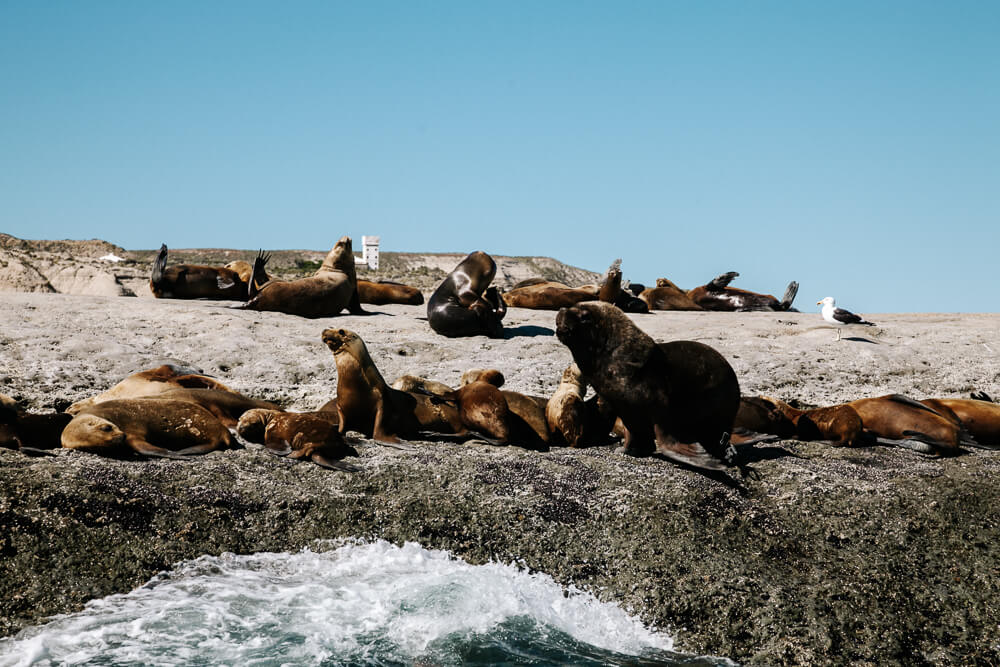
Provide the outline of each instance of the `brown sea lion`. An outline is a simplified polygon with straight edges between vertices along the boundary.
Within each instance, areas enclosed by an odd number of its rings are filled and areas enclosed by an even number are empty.
[[[248,441],[264,445],[270,453],[296,460],[310,460],[320,466],[336,470],[357,471],[357,467],[341,461],[345,456],[358,456],[356,450],[347,444],[340,431],[336,412],[317,412],[295,413],[263,409],[252,409],[241,415],[236,429],[238,434]]]
[[[248,279],[241,276],[240,272],[232,268],[185,264],[167,266],[168,247],[163,243],[155,259],[150,278],[150,289],[156,298],[194,299],[199,298],[227,300],[246,300],[248,293]],[[258,253],[258,259],[263,258],[263,253]]]
[[[498,387],[502,387],[505,383],[505,378],[502,372],[496,369],[482,369],[477,368],[471,369],[464,372],[461,377],[461,386],[474,381],[483,381]]]
[[[782,438],[792,438],[804,441],[823,440],[838,446],[853,446],[874,444],[873,438],[864,433],[862,419],[853,407],[844,404],[805,410],[796,408],[778,399],[767,397],[742,397],[740,410],[735,423],[737,428],[741,427],[754,432],[772,434]]]
[[[496,273],[496,263],[486,252],[477,251],[468,255],[442,282],[429,299],[427,308],[428,322],[436,333],[450,337],[484,335],[494,338],[503,338],[502,320],[506,313],[507,306],[496,287],[489,287]]]
[[[620,266],[622,260],[616,259],[609,268],[600,285],[587,285],[571,288],[562,283],[536,278],[517,283],[510,291],[504,293],[503,298],[508,306],[544,310],[556,310],[583,302],[598,300],[613,304],[621,300],[628,301],[629,295],[623,297],[621,285],[622,277]]]
[[[337,371],[337,387],[336,408],[341,435],[349,430],[357,431],[383,444],[401,444],[401,436],[414,436],[429,432],[450,435],[464,435],[465,431],[456,407],[447,402],[428,395],[403,392],[389,387],[374,364],[362,339],[356,333],[343,329],[325,329],[321,338],[334,355]]]
[[[237,393],[215,378],[202,374],[195,370],[171,364],[165,364],[154,368],[134,373],[99,395],[78,401],[67,408],[68,414],[75,414],[85,407],[109,400],[146,397],[180,388],[202,389],[212,389],[234,393]]]
[[[893,394],[874,398],[861,399],[845,403],[855,409],[861,418],[865,430],[884,442],[930,454],[960,454],[962,445],[975,446],[976,442],[956,423],[930,407],[904,395]]]
[[[225,268],[230,269],[237,272],[242,282],[246,284],[248,292],[248,297],[254,296],[261,286],[270,280],[270,276],[266,272],[266,264],[270,259],[270,254],[265,254],[261,249],[252,264],[244,260],[237,260],[226,264]]]
[[[975,440],[978,445],[987,448],[994,448],[1000,446],[1000,404],[984,400],[944,398],[934,399],[921,399],[921,403],[936,410],[946,416],[956,419],[961,425]]]
[[[564,370],[560,383],[546,405],[546,418],[549,428],[553,435],[559,434],[566,443],[572,447],[580,447],[583,441],[586,416],[584,398],[587,386],[577,365],[573,362]]]
[[[37,450],[49,450],[61,447],[61,434],[65,427],[72,419],[72,415],[63,412],[49,413],[32,413],[22,409],[11,397],[0,394],[0,447],[30,452]]]
[[[790,282],[781,301],[768,294],[760,294],[727,286],[736,276],[740,276],[738,272],[733,271],[721,275],[705,285],[688,290],[687,294],[693,302],[705,310],[718,311],[788,311],[798,291],[798,283],[794,281]]]
[[[512,427],[513,416],[506,400],[500,390],[489,382],[475,380],[464,384],[455,393],[455,398],[462,423],[469,429],[479,434],[485,435],[494,444],[510,444],[514,431]]]
[[[201,388],[177,388],[147,397],[160,400],[185,401],[195,403],[208,410],[228,428],[235,428],[241,415],[250,409],[264,409],[276,411],[282,411],[281,407],[271,402],[254,399],[235,392]]]
[[[594,301],[558,311],[556,336],[570,349],[574,360],[598,393],[621,419],[626,429],[624,451],[634,455],[647,455],[656,452],[668,458],[702,469],[721,470],[734,459],[728,440],[740,402],[739,384],[735,372],[723,356],[709,346],[693,341],[676,341],[658,344],[619,310],[607,304]]]
[[[90,406],[75,416],[64,429],[61,436],[62,447],[112,455],[133,452],[146,456],[175,458],[204,453],[231,446],[232,442],[228,429],[206,409],[192,402],[140,398],[113,400]]]
[[[424,297],[420,290],[411,286],[396,282],[382,280],[375,282],[358,279],[357,284],[361,304],[362,303],[377,305],[391,304],[420,305],[424,303]]]
[[[260,289],[243,307],[248,310],[280,312],[310,318],[334,316],[346,309],[352,314],[365,314],[359,299],[352,242],[349,236],[342,236],[330,251],[321,266],[313,276],[289,281],[271,280],[264,284]]]
[[[656,287],[643,290],[638,296],[647,305],[650,310],[704,310],[688,294],[666,278],[657,278]]]
[[[403,375],[396,379],[391,386],[399,391],[422,393],[440,396],[451,395],[454,391],[452,387],[436,381],[412,375]]]

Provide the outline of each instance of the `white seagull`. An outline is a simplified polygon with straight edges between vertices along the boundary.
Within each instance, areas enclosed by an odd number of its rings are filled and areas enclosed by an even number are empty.
[[[855,324],[871,326],[876,326],[875,323],[864,320],[861,316],[844,309],[835,307],[835,299],[829,296],[817,302],[817,305],[822,305],[821,313],[824,320],[829,323],[837,327],[837,340],[841,340],[841,328],[850,325]]]

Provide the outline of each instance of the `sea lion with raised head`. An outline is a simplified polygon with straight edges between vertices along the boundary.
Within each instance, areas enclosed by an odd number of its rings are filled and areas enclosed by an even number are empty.
[[[249,310],[279,312],[310,318],[336,316],[346,309],[352,314],[365,314],[358,295],[354,253],[350,237],[344,235],[335,244],[316,273],[312,276],[289,281],[269,280],[260,289],[242,308]]]
[[[197,370],[172,364],[164,364],[154,368],[133,373],[103,393],[74,403],[65,411],[71,414],[75,414],[85,407],[109,400],[146,397],[181,388],[195,389],[200,388],[236,393],[235,391],[213,377],[201,373]]]
[[[424,303],[424,297],[419,289],[402,283],[384,280],[374,281],[363,280],[359,279],[357,283],[360,301],[364,304],[380,305],[389,304],[420,305]]]
[[[735,373],[724,357],[711,347],[694,341],[676,341],[658,344],[640,329],[621,310],[596,301],[561,310],[557,316],[557,336],[570,350],[577,365],[599,395],[607,401],[626,429],[624,452],[635,455],[648,455],[655,452],[673,460],[701,469],[720,470],[733,463],[733,452],[729,447],[729,437],[740,402],[739,384]]]
[[[175,458],[204,453],[231,446],[232,440],[228,429],[205,408],[187,401],[162,400],[150,398],[112,400],[87,407],[73,418],[66,426],[61,435],[62,448],[83,450],[101,454],[116,455],[132,452],[145,456]]]
[[[241,416],[236,429],[239,436],[250,442],[264,445],[270,453],[296,460],[309,460],[323,467],[353,472],[360,469],[340,460],[347,456],[358,456],[357,451],[347,443],[340,431],[336,412],[317,412],[295,413],[263,409],[250,409]]]
[[[427,311],[429,324],[436,333],[450,337],[460,337],[484,335],[494,338],[503,338],[502,320],[506,313],[507,306],[497,288],[489,286],[496,274],[496,262],[483,251],[475,251],[462,260],[437,288],[428,301]]]
[[[731,271],[717,277],[705,285],[690,289],[687,294],[693,302],[705,310],[734,312],[735,311],[789,311],[798,290],[798,283],[794,281],[790,282],[781,301],[769,294],[761,294],[736,288],[729,287],[729,283],[738,276],[739,272]]]
[[[225,300],[246,300],[248,296],[248,278],[241,275],[241,266],[236,268],[186,264],[167,266],[168,249],[166,245],[162,244],[153,265],[150,277],[150,288],[155,298],[195,299],[199,298]],[[267,261],[262,252],[257,255],[259,260]]]
[[[683,290],[666,278],[657,278],[656,287],[644,289],[638,296],[647,305],[650,310],[695,310],[700,311],[705,309],[700,306]]]
[[[337,393],[335,406],[341,435],[350,430],[356,431],[383,444],[401,444],[401,436],[417,436],[428,432],[446,435],[464,435],[465,431],[456,408],[448,402],[430,395],[404,392],[391,388],[385,381],[372,360],[362,339],[352,331],[331,328],[323,331],[322,339],[334,355],[337,371]]]

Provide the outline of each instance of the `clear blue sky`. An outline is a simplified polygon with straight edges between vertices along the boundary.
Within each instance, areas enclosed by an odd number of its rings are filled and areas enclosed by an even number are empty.
[[[802,283],[796,305],[806,311],[827,294],[855,312],[1000,311],[1000,2],[596,2],[580,1],[484,2],[3,1],[0,5],[0,230],[24,238],[102,238],[130,249],[159,247],[328,248],[341,235],[381,234],[384,250],[546,255],[599,272],[620,256],[626,278],[647,283],[662,275],[691,288],[729,269],[742,273],[733,285],[779,295],[791,278]]]

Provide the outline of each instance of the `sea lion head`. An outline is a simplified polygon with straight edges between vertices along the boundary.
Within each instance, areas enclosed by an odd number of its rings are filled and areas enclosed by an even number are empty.
[[[274,410],[255,408],[247,411],[240,417],[236,427],[237,433],[240,437],[250,442],[261,444],[265,442],[265,432]]]
[[[67,425],[62,434],[61,439],[62,447],[70,449],[82,449],[86,450],[115,448],[124,444],[126,437],[125,433],[110,421],[92,414],[83,414],[77,416]]]
[[[332,328],[322,331],[322,340],[335,355],[342,353],[347,353],[360,358],[360,351],[364,349],[364,343],[357,333],[344,329],[337,329]]]
[[[252,273],[253,268],[251,264],[244,260],[237,260],[226,264],[225,264],[224,268],[230,269],[239,275],[240,279],[245,283],[249,283]]]
[[[556,337],[572,351],[575,359],[579,353],[591,356],[610,351],[611,347],[619,342],[616,336],[612,335],[612,329],[619,325],[619,321],[628,319],[618,308],[611,304],[600,302],[585,302],[571,307],[559,309],[556,320]]]
[[[350,237],[345,235],[340,238],[334,245],[324,260],[318,272],[327,271],[338,271],[346,273],[353,276],[355,268],[355,258],[353,252],[352,241]]]
[[[501,371],[494,369],[469,369],[461,376],[461,385],[463,386],[478,381],[482,381],[499,388],[504,384],[505,378]]]

